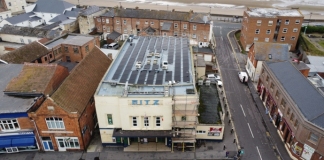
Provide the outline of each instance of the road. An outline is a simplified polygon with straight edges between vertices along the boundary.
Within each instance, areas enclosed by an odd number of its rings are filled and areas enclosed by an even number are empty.
[[[228,33],[233,30],[241,28],[240,24],[234,23],[227,23],[216,21],[215,20],[213,29],[216,42],[216,50],[215,50],[219,67],[221,74],[229,108],[230,108],[230,114],[234,128],[238,138],[239,146],[244,148],[244,153],[241,159],[252,160],[273,160],[278,158],[274,151],[273,146],[269,142],[261,116],[252,98],[248,87],[240,82],[238,78],[237,71],[244,70],[244,63],[246,56],[244,55],[236,57],[236,52],[239,52],[238,48],[234,48],[234,53],[233,51],[228,38]],[[232,43],[237,43],[232,39],[231,39]]]

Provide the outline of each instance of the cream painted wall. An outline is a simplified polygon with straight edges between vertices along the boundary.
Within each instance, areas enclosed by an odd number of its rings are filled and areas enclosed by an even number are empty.
[[[197,79],[202,78],[203,79],[205,75],[206,71],[206,67],[196,67],[196,71],[198,74],[197,75]]]
[[[196,139],[208,139],[219,140],[223,139],[224,130],[224,126],[222,125],[197,125],[196,129]],[[210,133],[210,128],[215,128],[216,130],[221,128],[221,131],[219,132],[217,131],[216,133],[215,131],[211,132]],[[208,136],[208,133],[216,134],[218,136]],[[205,131],[205,133],[197,133],[198,132],[200,131]],[[219,137],[218,135],[219,133]]]
[[[23,44],[29,44],[29,39],[30,41],[30,42],[37,41],[35,40],[40,40],[41,38],[34,37],[30,37],[18,35],[2,34],[0,34],[0,38],[1,37],[3,41],[16,43]],[[23,39],[23,42],[20,40]]]
[[[257,66],[256,70],[255,68],[254,82],[257,82],[259,79],[260,73],[261,75],[262,65],[263,61],[258,61]]]
[[[11,10],[12,13],[22,11],[24,10],[23,7],[25,8],[27,5],[25,0],[5,0],[8,10]]]
[[[100,129],[100,131],[101,139],[102,143],[115,143],[117,142],[113,142],[112,138],[113,132],[115,130],[111,129]]]
[[[121,124],[119,101],[117,96],[113,97],[114,96],[109,97],[105,96],[99,96],[95,95],[95,101],[96,109],[98,120],[99,128],[120,128],[122,127]],[[113,121],[113,125],[109,125],[108,123],[107,114],[112,114]]]

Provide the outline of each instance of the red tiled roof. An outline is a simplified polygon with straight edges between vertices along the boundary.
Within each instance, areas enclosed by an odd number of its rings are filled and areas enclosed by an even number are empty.
[[[98,47],[94,47],[94,48],[75,68],[71,71],[69,76],[65,80],[58,89],[51,97],[55,103],[68,112],[78,112],[80,116],[81,114],[86,107],[89,101],[93,96],[102,78],[106,72],[112,61],[112,60],[105,55]]]

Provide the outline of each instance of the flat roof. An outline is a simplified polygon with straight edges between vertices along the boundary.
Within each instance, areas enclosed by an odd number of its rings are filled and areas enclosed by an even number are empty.
[[[44,45],[50,49],[57,46],[57,45],[62,44],[67,44],[81,46],[85,44],[94,39],[94,37],[78,35],[70,35],[70,34],[65,37],[65,36],[62,37],[47,43],[47,44]]]
[[[250,8],[249,7],[250,11],[246,11],[247,14],[251,17],[266,17],[271,18],[279,16],[296,17],[303,17],[303,15],[298,11],[300,10],[294,9],[285,9],[267,8]]]
[[[200,86],[200,98],[199,98],[202,102],[199,107],[199,115],[200,113],[199,119],[199,123],[206,124],[215,124],[220,121],[220,119],[217,108],[220,103],[217,88],[217,86],[212,84],[209,86],[204,85]]]
[[[0,114],[3,113],[16,113],[27,112],[30,108],[34,102],[34,98],[22,98],[10,96],[7,95],[3,92],[8,84],[11,80],[19,75],[24,65],[22,64],[0,64],[0,76],[1,74],[0,78],[0,91],[1,89],[0,98]]]
[[[105,96],[124,95],[125,87],[127,88],[127,96],[165,96],[165,92],[172,83],[172,93],[168,94],[179,95],[194,94],[191,90],[195,90],[192,75],[193,71],[192,56],[189,44],[189,38],[171,37],[158,37],[154,36],[150,37],[145,37],[141,36],[135,38],[130,42],[126,41],[114,61],[110,68],[104,77],[98,89],[97,95]],[[164,62],[167,62],[167,69],[163,67]]]

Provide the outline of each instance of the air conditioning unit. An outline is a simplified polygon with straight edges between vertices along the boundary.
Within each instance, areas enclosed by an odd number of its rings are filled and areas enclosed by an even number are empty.
[[[153,55],[157,58],[160,58],[160,53],[156,53]]]
[[[206,80],[205,83],[206,86],[210,86],[210,82],[211,84],[210,80]]]
[[[152,57],[154,54],[154,52],[150,52],[147,56],[148,57]]]
[[[167,61],[163,61],[162,65],[162,69],[163,69],[167,70],[168,68],[168,62]]]
[[[204,85],[203,84],[203,80],[198,80],[198,86]]]
[[[142,63],[141,62],[137,62],[136,65],[136,69],[140,69],[142,67]]]
[[[153,60],[153,64],[157,64],[157,60]]]
[[[150,65],[151,64],[151,60],[147,60],[147,64]]]

